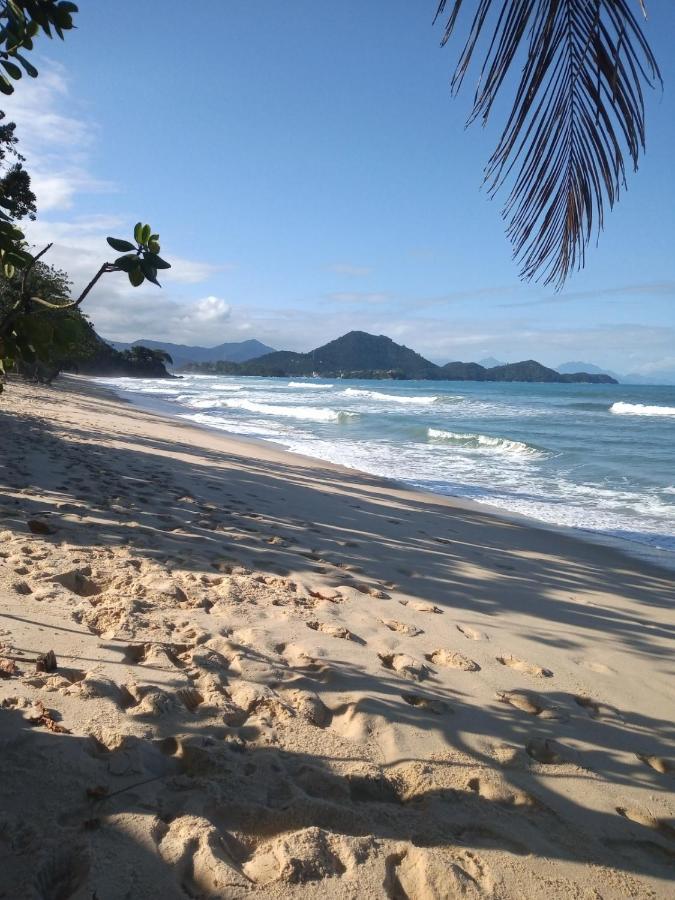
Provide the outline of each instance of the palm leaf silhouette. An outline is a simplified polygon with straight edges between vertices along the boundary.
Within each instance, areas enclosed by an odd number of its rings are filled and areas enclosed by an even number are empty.
[[[612,208],[626,182],[626,157],[637,170],[639,155],[645,145],[644,86],[661,80],[659,68],[631,6],[645,13],[644,0],[477,0],[474,18],[450,85],[454,96],[459,91],[478,47],[484,45],[484,56],[470,120],[488,120],[497,96],[511,76],[516,84],[513,104],[497,146],[486,167],[484,180],[491,198],[506,181],[511,186],[503,211],[521,277],[562,286],[572,271],[584,266],[587,247],[594,232],[602,231],[606,203]],[[452,4],[441,45],[445,45],[454,33],[464,0],[440,0],[435,20]]]

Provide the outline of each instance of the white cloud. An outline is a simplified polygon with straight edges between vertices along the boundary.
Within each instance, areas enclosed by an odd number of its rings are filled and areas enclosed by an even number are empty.
[[[78,116],[75,103],[69,92],[69,87],[64,67],[51,62],[43,61],[38,79],[25,78],[10,97],[3,98],[3,107],[8,120],[16,122],[20,151],[26,158],[26,164],[41,213],[71,208],[77,192],[108,193],[116,189],[110,181],[97,178],[89,171],[90,152],[97,136],[96,124]]]
[[[189,326],[198,327],[202,325],[209,326],[213,326],[221,324],[229,319],[231,311],[231,307],[224,299],[210,295],[191,304],[187,315],[185,324]]]
[[[176,299],[150,285],[146,289],[142,287],[127,293],[116,293],[105,286],[92,295],[86,306],[86,311],[91,317],[99,333],[108,339],[123,340],[135,340],[141,338],[210,346],[220,343],[227,339],[231,330],[228,325],[231,312],[229,304],[221,298],[210,296],[193,301]]]
[[[81,192],[108,193],[115,190],[114,185],[95,176],[91,170],[91,152],[98,138],[98,127],[89,116],[83,115],[70,91],[65,68],[47,61],[41,63],[39,79],[25,79],[3,103],[8,119],[16,122],[20,145],[38,202],[39,221],[23,223],[28,241],[37,249],[54,244],[44,261],[67,272],[73,282],[73,293],[76,297],[105,261],[113,261],[118,254],[106,243],[106,236],[129,237],[130,222],[120,215],[73,216],[69,212]],[[211,264],[174,255],[169,246],[162,246],[162,254],[171,264],[171,269],[159,273],[163,290],[147,283],[134,289],[123,272],[105,275],[93,289],[82,308],[102,335],[114,339],[154,338],[193,342],[218,343],[219,331],[230,317],[230,307],[223,298],[203,295],[198,300],[184,293],[190,286],[202,283],[215,273],[232,266]]]
[[[51,242],[53,246],[45,260],[69,273],[76,293],[87,283],[103,262],[113,261],[117,254],[106,242],[106,236],[128,237],[129,223],[120,217],[101,215],[90,217],[76,218],[70,221],[58,221],[41,219],[33,223],[24,223],[24,230],[30,243],[38,249]],[[178,284],[185,285],[202,283],[215,273],[232,267],[228,264],[216,265],[175,256],[163,245],[162,252],[172,268],[161,272],[161,282],[168,287]],[[133,290],[127,281],[125,290]]]

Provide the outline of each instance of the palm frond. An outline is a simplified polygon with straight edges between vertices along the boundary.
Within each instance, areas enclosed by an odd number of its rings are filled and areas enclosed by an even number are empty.
[[[645,144],[645,120],[643,87],[661,80],[658,65],[631,6],[644,8],[644,0],[476,0],[477,8],[451,82],[453,95],[459,91],[480,44],[485,46],[480,76],[469,121],[488,120],[498,95],[512,77],[517,82],[512,107],[497,146],[484,171],[490,197],[508,181],[510,189],[503,212],[522,278],[554,283],[559,289],[573,270],[583,267],[587,247],[595,230],[602,231],[606,204],[612,208],[626,182],[626,158],[636,170]],[[445,46],[455,31],[463,0],[439,0],[436,19],[452,4],[442,41]]]

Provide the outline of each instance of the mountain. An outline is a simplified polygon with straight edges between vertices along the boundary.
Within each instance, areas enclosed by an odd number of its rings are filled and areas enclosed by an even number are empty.
[[[424,379],[436,377],[437,366],[413,351],[384,336],[376,336],[358,331],[353,331],[308,353],[297,353],[290,351],[277,351],[235,367],[236,373],[275,376],[310,376],[317,372],[331,377],[378,378],[382,377]],[[202,370],[224,371],[228,366],[216,365],[215,369],[206,365]]]
[[[610,370],[607,370],[590,363],[575,361],[560,364],[555,369],[562,374],[573,374],[581,372],[595,374],[605,374],[620,381],[622,377]]]
[[[485,368],[491,368],[499,366],[505,365],[505,363],[491,356],[478,361],[478,364]]]
[[[649,375],[634,373],[628,373],[621,376],[621,383],[629,385],[655,385],[668,386],[675,385],[675,371],[671,370],[656,371]]]
[[[438,380],[503,381],[615,383],[611,376],[585,373],[561,374],[532,360],[489,368],[476,363],[451,362],[443,366],[437,366],[414,351],[382,335],[377,336],[359,331],[353,331],[308,353],[299,353],[291,351],[276,351],[240,364],[225,361],[198,363],[187,366],[185,370],[219,374],[248,375],[282,377],[297,377],[317,375],[330,378],[384,378]]]
[[[475,363],[451,362],[439,368],[439,377],[445,380],[478,381],[485,380],[484,375],[487,370],[482,364]]]
[[[192,363],[213,362],[220,360],[235,362],[244,362],[274,352],[274,348],[268,346],[254,339],[238,342],[225,343],[209,348],[198,346],[191,346],[147,339],[141,339],[130,343],[107,341],[111,346],[120,351],[127,350],[137,346],[144,346],[153,349],[162,350],[170,355],[176,368]]]

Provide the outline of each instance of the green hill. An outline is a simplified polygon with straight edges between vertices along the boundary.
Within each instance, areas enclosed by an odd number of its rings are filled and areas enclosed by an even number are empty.
[[[277,351],[240,364],[220,361],[189,365],[184,370],[215,374],[281,377],[310,377],[314,375],[329,378],[381,378],[435,380],[554,382],[560,383],[571,382],[616,383],[610,376],[584,373],[562,374],[533,360],[487,368],[477,363],[452,362],[440,367],[412,350],[382,335],[376,336],[360,331],[351,332],[308,353]]]

